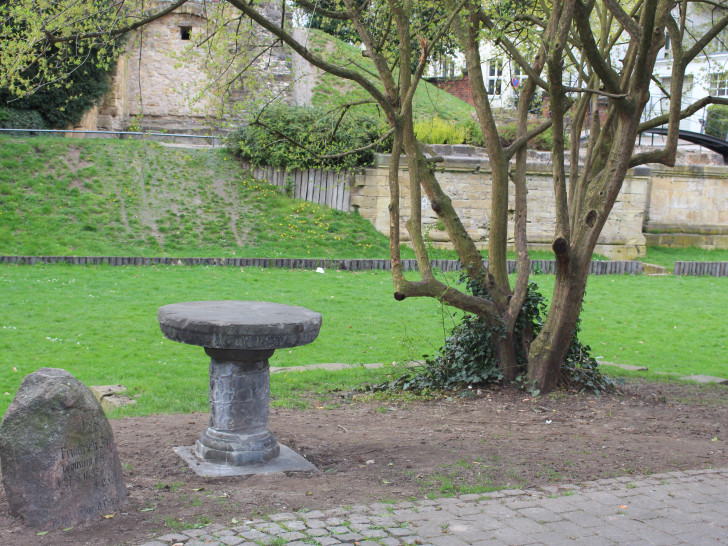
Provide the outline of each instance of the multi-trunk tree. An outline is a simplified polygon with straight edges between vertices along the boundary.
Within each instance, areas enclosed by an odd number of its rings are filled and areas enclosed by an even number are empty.
[[[427,296],[476,315],[499,334],[493,338],[504,380],[513,380],[519,372],[514,327],[527,295],[530,266],[526,238],[527,204],[526,150],[532,137],[550,126],[554,135],[551,156],[556,227],[552,244],[557,264],[555,286],[545,323],[528,348],[527,379],[544,393],[558,385],[561,366],[580,312],[593,250],[630,168],[649,163],[675,164],[679,121],[711,103],[728,103],[725,98],[706,96],[684,108],[681,100],[670,100],[669,112],[648,120],[643,117],[656,60],[669,35],[673,57],[670,88],[661,90],[669,98],[682,96],[686,68],[728,25],[728,10],[719,2],[685,0],[541,0],[533,2],[454,0],[433,3],[426,0],[340,0],[323,3],[307,0],[288,2],[288,8],[299,8],[356,33],[364,55],[376,68],[368,71],[355,63],[342,63],[307,45],[290,27],[290,18],[269,21],[258,2],[251,0],[226,0],[226,9],[217,11],[228,19],[217,27],[233,35],[251,22],[321,70],[362,87],[382,111],[393,133],[392,158],[389,172],[391,261],[396,300]],[[438,181],[435,167],[438,162],[415,137],[412,106],[414,92],[424,75],[432,54],[445,37],[456,37],[465,55],[472,94],[492,169],[488,267]],[[469,294],[439,280],[430,263],[419,206],[413,206],[405,224],[417,256],[420,280],[406,279],[401,262],[400,165],[406,158],[411,203],[419,203],[424,192],[447,232],[469,278],[480,289]],[[510,146],[502,145],[483,78],[480,44],[484,38],[495,44],[527,75],[518,100],[518,136]],[[107,8],[100,19],[106,26],[93,31],[94,12],[68,21],[68,25],[34,25],[36,39],[52,44],[116,34],[142,25],[157,15],[123,12],[111,25]],[[508,197],[512,186],[515,196],[514,234],[519,268],[512,286],[506,268]],[[665,148],[635,154],[635,139],[642,131],[665,125],[668,129]],[[550,118],[535,129],[528,123],[530,102],[539,88],[549,95]],[[697,8],[710,13],[709,23],[697,37],[689,24],[691,12]],[[576,75],[577,85],[567,84],[566,71]],[[230,49],[216,48],[215,55],[231,55]],[[3,58],[0,70],[14,69]],[[185,2],[163,4],[167,11]],[[0,82],[13,77],[0,73]],[[68,1],[69,10],[79,3]]]

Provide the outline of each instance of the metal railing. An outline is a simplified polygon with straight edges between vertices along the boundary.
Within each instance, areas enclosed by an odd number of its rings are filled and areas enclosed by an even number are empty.
[[[28,128],[22,129],[18,129],[0,128],[0,133],[47,133],[64,135],[71,134],[83,134],[106,135],[118,137],[120,139],[128,138],[165,137],[174,139],[179,138],[190,138],[201,139],[204,141],[210,141],[212,147],[221,144],[225,137],[218,135],[201,135],[173,133],[147,132],[119,131],[64,130],[48,129],[32,129]],[[159,138],[154,139],[159,141]]]

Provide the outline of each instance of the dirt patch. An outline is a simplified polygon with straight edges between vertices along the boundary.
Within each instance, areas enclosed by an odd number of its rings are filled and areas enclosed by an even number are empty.
[[[630,383],[618,394],[603,396],[560,394],[535,399],[518,390],[488,390],[467,399],[458,398],[403,405],[380,402],[360,402],[343,395],[334,409],[272,410],[271,427],[281,441],[313,461],[322,472],[315,475],[275,475],[244,478],[202,479],[186,468],[172,450],[173,445],[192,445],[207,423],[207,414],[130,418],[112,421],[130,497],[122,512],[98,523],[40,536],[9,516],[5,494],[0,492],[0,544],[111,544],[144,542],[150,536],[212,522],[227,524],[270,512],[325,508],[345,505],[502,488],[532,488],[548,484],[573,484],[597,478],[678,470],[728,467],[728,388],[669,384]]]
[[[69,146],[66,156],[60,157],[74,178],[69,185],[69,189],[78,188],[80,191],[84,189],[83,183],[78,177],[78,171],[90,165],[90,163],[80,159],[82,149],[78,146]]]

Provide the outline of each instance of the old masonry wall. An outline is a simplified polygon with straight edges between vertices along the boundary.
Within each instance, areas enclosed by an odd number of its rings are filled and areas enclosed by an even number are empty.
[[[714,234],[723,229],[728,235],[728,166],[692,166],[669,169],[659,166],[649,166],[630,169],[619,196],[594,251],[611,259],[627,260],[645,256],[647,238],[643,232],[646,226],[677,225],[683,232],[698,231],[704,226],[712,226],[713,237],[701,241],[706,248],[721,247],[722,240]],[[487,248],[489,231],[489,207],[492,189],[490,166],[486,156],[480,154],[477,149],[453,146],[437,151],[444,154],[445,162],[437,164],[439,182],[450,197],[465,227],[479,248]],[[529,152],[528,173],[528,220],[527,233],[530,249],[550,249],[555,231],[555,214],[551,167],[547,153]],[[355,177],[352,188],[351,204],[382,233],[389,234],[389,214],[388,170],[390,155],[378,155],[375,165]],[[446,247],[451,246],[447,233],[437,229],[437,218],[425,196],[419,204],[430,241],[435,246]],[[408,170],[405,164],[400,172],[401,186],[401,231],[404,238],[408,237],[404,224],[411,213]],[[512,187],[509,198],[509,244],[513,244],[514,191]]]

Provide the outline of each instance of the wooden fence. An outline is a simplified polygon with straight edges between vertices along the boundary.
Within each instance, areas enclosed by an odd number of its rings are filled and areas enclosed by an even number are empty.
[[[269,183],[278,187],[283,191],[290,191],[293,197],[319,204],[328,206],[335,209],[347,212],[351,210],[350,197],[350,184],[354,174],[350,172],[339,173],[327,170],[316,169],[287,171],[272,167],[254,167],[249,164],[243,163],[245,167],[251,171],[254,177],[259,180],[265,180]]]

